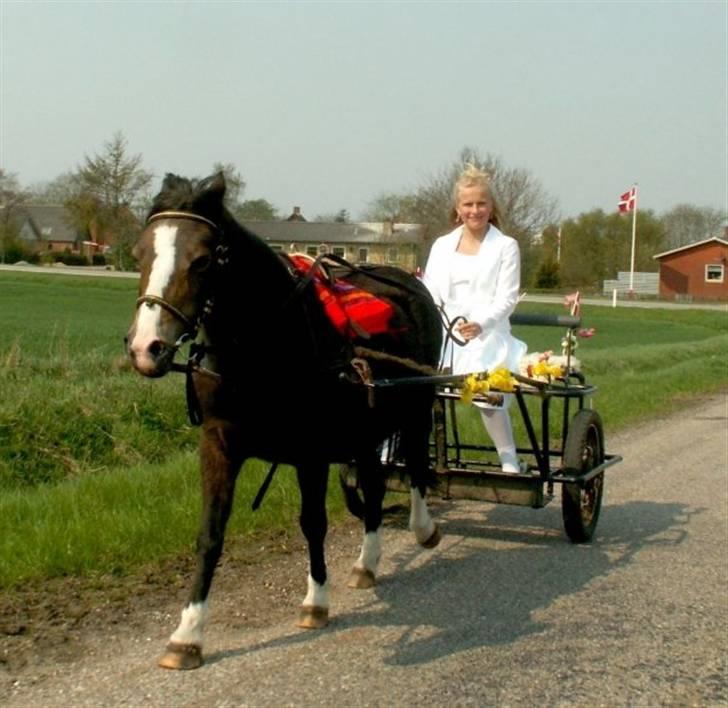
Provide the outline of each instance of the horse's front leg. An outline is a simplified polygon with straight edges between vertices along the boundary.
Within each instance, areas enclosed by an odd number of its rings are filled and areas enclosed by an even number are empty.
[[[296,469],[301,496],[301,505],[300,526],[308,544],[309,558],[308,592],[303,602],[297,626],[308,629],[317,629],[328,625],[329,607],[329,589],[324,552],[324,545],[327,528],[326,495],[328,478],[328,463],[301,466]]]
[[[376,583],[376,573],[381,555],[382,539],[382,508],[384,496],[386,491],[383,470],[376,454],[372,454],[359,458],[357,464],[360,485],[364,502],[364,536],[359,557],[354,564],[347,587],[359,589],[372,588]]]
[[[202,652],[203,632],[208,609],[208,596],[216,565],[222,552],[225,529],[232,507],[236,478],[242,462],[241,456],[231,452],[231,432],[216,427],[203,430],[200,445],[200,455],[203,502],[201,523],[197,540],[197,564],[189,599],[182,612],[180,624],[171,636],[164,655],[159,662],[160,667],[174,669],[197,669],[203,662]]]

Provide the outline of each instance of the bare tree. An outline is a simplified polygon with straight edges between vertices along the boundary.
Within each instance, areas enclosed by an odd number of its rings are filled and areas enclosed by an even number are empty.
[[[142,159],[141,155],[128,156],[125,137],[119,131],[104,147],[103,152],[92,157],[85,156],[83,163],[72,176],[76,186],[76,193],[64,204],[72,215],[75,226],[81,231],[113,240],[117,267],[123,269],[131,265],[130,251],[138,231],[139,218],[151,200],[148,190],[153,175],[141,167]]]
[[[225,205],[234,213],[241,205],[241,200],[247,184],[233,163],[226,163],[216,162],[213,166],[213,173],[223,172],[226,186],[225,193]]]
[[[74,174],[70,172],[66,172],[49,181],[33,184],[29,189],[29,203],[37,205],[61,205],[78,196],[80,186]]]
[[[668,248],[674,248],[704,240],[713,236],[723,236],[728,215],[725,211],[707,207],[699,207],[688,204],[682,204],[675,207],[663,215],[661,219],[666,234],[665,243]]]
[[[24,203],[28,200],[28,194],[21,187],[15,174],[7,172],[0,167],[0,262],[5,263],[6,255],[9,247],[14,244],[18,236],[17,219]]]
[[[462,150],[458,159],[435,175],[419,188],[416,194],[418,210],[431,226],[436,226],[439,234],[451,228],[450,215],[453,198],[453,185],[466,164],[473,164],[491,175],[493,193],[503,217],[503,230],[520,241],[530,239],[548,225],[558,220],[558,206],[556,200],[549,196],[535,177],[525,169],[508,167],[500,158],[491,154],[481,155],[477,149],[467,147]]]
[[[531,270],[536,267],[535,257],[531,256],[533,237],[549,224],[557,222],[559,217],[557,201],[547,194],[535,177],[525,169],[508,167],[500,158],[490,154],[483,156],[476,148],[464,147],[457,159],[427,179],[414,193],[398,195],[383,194],[370,204],[373,213],[407,214],[407,220],[425,225],[428,240],[425,250],[434,238],[452,229],[451,212],[453,204],[453,185],[467,163],[474,164],[491,175],[494,195],[503,217],[502,230],[517,239],[520,244],[525,275],[522,279],[526,282]]]

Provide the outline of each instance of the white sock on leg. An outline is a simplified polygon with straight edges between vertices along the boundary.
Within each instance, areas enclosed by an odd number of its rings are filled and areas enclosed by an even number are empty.
[[[484,425],[496,449],[504,472],[515,473],[520,472],[519,461],[513,436],[510,416],[507,409],[487,409],[479,408]]]

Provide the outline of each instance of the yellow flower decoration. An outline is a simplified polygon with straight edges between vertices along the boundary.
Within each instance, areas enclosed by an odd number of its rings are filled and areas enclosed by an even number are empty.
[[[532,375],[534,378],[541,377],[545,377],[549,379],[552,377],[562,377],[564,374],[564,368],[560,365],[550,364],[547,359],[535,363],[532,368]]]
[[[499,368],[489,373],[469,374],[464,381],[461,391],[461,401],[467,404],[471,403],[476,394],[485,394],[494,389],[500,392],[513,392],[517,383],[509,370],[505,368]]]

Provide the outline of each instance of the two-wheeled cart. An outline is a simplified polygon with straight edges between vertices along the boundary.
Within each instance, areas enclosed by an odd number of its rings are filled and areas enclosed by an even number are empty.
[[[460,431],[459,416],[465,413],[460,404],[461,392],[455,384],[457,378],[445,375],[409,377],[405,379],[374,380],[370,385],[375,389],[390,386],[436,384],[437,390],[434,408],[434,425],[431,446],[431,463],[439,484],[434,492],[445,498],[477,500],[541,508],[554,499],[556,486],[560,484],[563,522],[567,536],[574,544],[592,540],[599,519],[604,489],[605,470],[623,459],[618,455],[606,453],[602,420],[591,404],[596,387],[586,383],[584,375],[567,364],[564,376],[545,381],[517,375],[518,384],[513,392],[529,444],[516,450],[525,463],[520,473],[505,473],[501,471],[493,446],[464,440]],[[511,319],[512,324],[566,327],[573,332],[580,324],[580,319],[572,316],[515,314]],[[396,444],[392,444],[382,461],[388,473],[388,489],[392,491],[409,491],[409,486],[399,475],[404,464],[397,460]],[[357,486],[356,469],[344,465],[341,470],[341,484]],[[527,399],[535,399],[541,425],[536,425]]]

